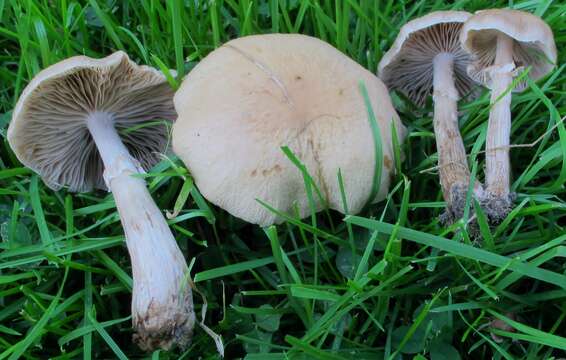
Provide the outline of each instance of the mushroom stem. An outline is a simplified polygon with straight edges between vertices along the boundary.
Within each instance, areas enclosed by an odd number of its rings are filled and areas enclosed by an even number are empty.
[[[514,68],[513,59],[513,39],[504,34],[498,34],[497,39],[497,45],[495,62],[490,75],[492,83],[491,94],[491,108],[486,139],[486,188],[488,200],[491,203],[486,210],[491,213],[491,217],[496,219],[505,217],[511,206],[510,189],[510,170],[509,149],[511,122],[511,91],[502,96],[512,83],[513,77],[512,72]]]
[[[175,345],[186,346],[190,341],[195,319],[192,297],[192,291],[188,280],[188,270],[184,257],[173,236],[166,221],[150,195],[143,178],[132,176],[143,172],[136,160],[130,155],[126,147],[122,142],[114,126],[113,118],[108,113],[96,112],[90,114],[86,120],[88,128],[102,158],[105,167],[104,178],[113,194],[118,212],[125,232],[126,242],[131,259],[133,276],[132,310],[133,326],[137,333],[133,339],[143,350],[150,350],[157,347],[168,349]]]
[[[454,56],[449,53],[440,53],[433,58],[433,86],[434,116],[433,123],[437,146],[440,182],[444,198],[447,204],[447,215],[451,221],[463,216],[466,195],[470,179],[470,175],[463,141],[459,130],[457,109],[458,93],[454,83]],[[476,191],[481,191],[481,185],[476,184]]]

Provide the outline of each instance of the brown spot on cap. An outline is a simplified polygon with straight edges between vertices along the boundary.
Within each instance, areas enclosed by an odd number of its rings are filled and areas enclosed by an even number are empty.
[[[283,170],[282,169],[280,165],[277,164],[272,167],[273,168],[267,169],[262,170],[262,174],[263,176],[267,176],[274,172],[279,173]]]
[[[389,170],[391,170],[393,163],[392,165],[392,160],[386,155],[384,155],[384,163],[385,167]]]

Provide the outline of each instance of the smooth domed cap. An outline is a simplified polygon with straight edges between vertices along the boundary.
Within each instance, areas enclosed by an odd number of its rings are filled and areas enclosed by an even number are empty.
[[[45,69],[35,76],[22,93],[14,110],[8,133],[8,141],[19,160],[25,165],[40,174],[47,185],[55,190],[67,185],[70,191],[89,191],[95,188],[106,189],[103,177],[103,164],[86,124],[87,115],[98,112],[111,116],[122,140],[130,152],[146,170],[159,161],[159,153],[165,151],[168,135],[168,126],[162,120],[170,122],[176,118],[172,100],[173,92],[162,73],[148,66],[140,66],[132,62],[124,52],[120,51],[101,59],[78,56],[64,60]]]
[[[381,60],[378,66],[378,73],[381,79],[392,89],[399,90],[415,103],[420,106],[424,105],[427,96],[432,95],[433,85],[433,60],[439,53],[451,53],[454,57],[454,68],[455,86],[460,96],[465,96],[470,92],[474,84],[467,74],[466,69],[470,61],[470,57],[462,48],[460,44],[460,31],[464,22],[472,15],[468,12],[460,11],[437,11],[411,21],[402,26],[393,46],[388,50]]]
[[[532,14],[522,11],[507,9],[491,9],[476,12],[463,26],[461,34],[461,42],[464,49],[472,54],[473,62],[468,69],[469,75],[479,82],[488,87],[490,86],[490,75],[489,68],[494,65],[496,51],[497,35],[502,33],[514,39],[513,59],[516,67],[521,68],[532,67],[529,73],[531,79],[536,80],[548,74],[555,66],[557,55],[552,29],[540,18]],[[514,90],[520,91],[527,87],[526,81],[522,81]]]
[[[399,138],[403,139],[405,131],[393,107],[386,88],[378,78],[325,42],[303,35],[272,34],[240,38],[227,43],[207,56],[188,75],[175,95],[174,102],[179,116],[173,128],[173,150],[183,161],[192,174],[199,189],[208,200],[239,218],[264,226],[283,221],[255,200],[261,200],[277,209],[295,216],[295,203],[301,217],[311,214],[301,171],[282,153],[281,146],[287,146],[304,163],[331,209],[343,211],[337,177],[338,169],[342,172],[350,213],[356,213],[369,200],[375,166],[375,155],[373,138],[364,101],[359,89],[359,81],[365,82],[382,135],[384,161],[383,174],[376,199],[383,199],[387,193],[394,160],[391,142],[391,124],[396,125]],[[325,204],[314,194],[315,210],[321,210]]]

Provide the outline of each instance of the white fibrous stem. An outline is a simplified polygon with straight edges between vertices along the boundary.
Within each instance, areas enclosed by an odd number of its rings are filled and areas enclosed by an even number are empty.
[[[497,45],[495,63],[491,70],[491,108],[486,139],[486,189],[488,200],[492,202],[490,211],[495,212],[494,216],[501,218],[505,216],[510,206],[510,167],[509,152],[511,121],[511,91],[504,95],[512,83],[514,66],[513,59],[513,39],[504,34],[499,34],[497,38]]]
[[[131,156],[117,133],[112,116],[102,112],[94,112],[87,117],[87,125],[104,163],[104,177],[109,189],[112,191],[125,234],[127,247],[131,258],[133,277],[132,310],[133,327],[137,331],[133,338],[143,350],[150,350],[158,347],[169,350],[173,345],[186,346],[190,341],[195,319],[190,282],[187,265],[182,253],[175,240],[165,219],[153,200],[143,179],[135,175],[143,172],[136,160]]]
[[[444,198],[447,204],[447,215],[453,219],[463,216],[467,190],[469,186],[470,176],[464,144],[459,130],[457,105],[458,94],[454,81],[454,56],[449,53],[440,53],[433,59],[433,71],[434,129],[436,139],[438,156],[439,176]],[[476,193],[482,192],[481,186],[477,181],[473,188]]]

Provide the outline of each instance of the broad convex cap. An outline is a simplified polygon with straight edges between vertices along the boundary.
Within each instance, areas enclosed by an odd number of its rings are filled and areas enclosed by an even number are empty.
[[[41,71],[25,88],[16,105],[8,131],[8,141],[19,160],[25,165],[41,175],[47,186],[56,190],[64,186],[75,192],[86,192],[94,188],[107,189],[103,177],[104,166],[86,124],[88,114],[103,112],[111,116],[123,142],[133,157],[147,170],[160,160],[159,155],[166,148],[169,130],[167,124],[176,118],[173,102],[173,92],[162,73],[148,66],[140,66],[131,61],[126,53],[119,51],[109,56],[101,59],[78,56],[64,60]]]
[[[402,26],[393,46],[388,50],[381,60],[378,66],[378,74],[390,89],[400,91],[418,106],[423,106],[427,96],[432,95],[433,87],[433,60],[437,54],[448,53],[454,56],[454,79],[456,88],[460,97],[469,94],[474,85],[473,81],[468,75],[466,70],[471,58],[462,48],[460,44],[460,31],[464,22],[472,15],[462,11],[437,11],[411,21]]]
[[[514,40],[513,53],[514,66],[520,70],[530,66],[529,76],[532,80],[536,80],[546,75],[555,67],[557,56],[556,46],[551,28],[540,18],[532,14],[522,11],[507,9],[490,9],[476,12],[463,26],[461,34],[462,47],[472,55],[473,61],[468,68],[468,74],[483,85],[490,87],[490,67],[494,65],[496,50],[497,38],[498,34],[505,34]],[[514,90],[521,91],[527,87],[527,81],[520,81]]]
[[[327,43],[305,35],[271,34],[245,37],[230,41],[207,56],[190,72],[175,95],[174,102],[179,116],[173,128],[173,150],[183,161],[192,174],[199,189],[208,200],[243,220],[264,226],[284,220],[259,204],[260,200],[285,213],[305,217],[311,212],[302,172],[282,151],[281,146],[287,146],[306,167],[321,193],[323,200],[314,192],[313,198],[315,211],[328,207],[344,212],[338,177],[338,169],[342,174],[349,213],[358,212],[370,199],[376,163],[375,146],[366,106],[359,88],[360,82],[364,82],[381,132],[383,171],[376,201],[386,196],[394,164],[391,127],[395,125],[400,142],[404,137],[405,129],[394,109],[385,85],[374,75]]]

